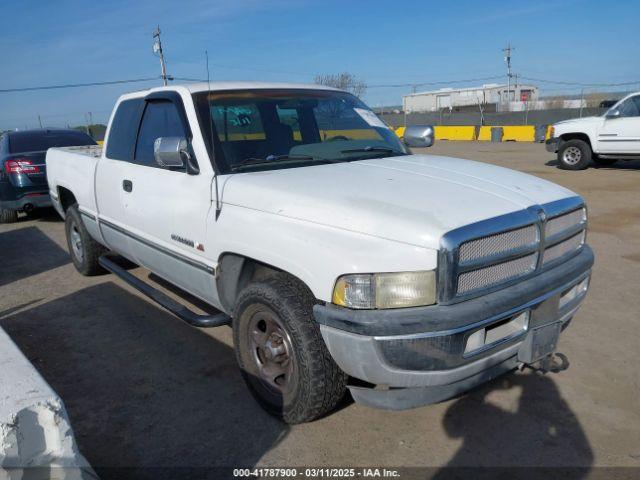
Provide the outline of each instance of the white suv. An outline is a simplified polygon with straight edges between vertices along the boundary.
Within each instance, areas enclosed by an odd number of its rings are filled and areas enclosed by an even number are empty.
[[[558,152],[558,160],[560,168],[571,170],[579,170],[587,168],[591,160],[600,165],[610,165],[621,159],[629,160],[634,159],[640,159],[640,92],[636,92],[625,97],[608,110],[603,116],[595,117],[588,117],[558,122],[551,127],[551,135],[546,143],[547,151]]]

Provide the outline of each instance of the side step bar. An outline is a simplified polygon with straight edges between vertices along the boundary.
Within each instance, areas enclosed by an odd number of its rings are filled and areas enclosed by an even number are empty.
[[[99,264],[104,268],[119,277],[133,287],[153,300],[161,306],[187,323],[195,327],[205,328],[210,327],[216,327],[231,324],[231,318],[227,315],[223,313],[219,313],[211,315],[204,315],[198,314],[190,310],[185,306],[179,303],[152,286],[136,277],[117,264],[111,259],[109,254],[104,254],[99,259]]]

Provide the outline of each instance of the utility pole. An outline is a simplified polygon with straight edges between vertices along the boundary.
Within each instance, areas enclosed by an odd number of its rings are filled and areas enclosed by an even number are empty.
[[[42,129],[43,127],[41,119],[41,117],[42,116],[38,115],[38,119],[40,128]]]
[[[161,33],[159,24],[153,34],[154,42],[153,49],[154,53],[159,55],[161,66],[161,76],[165,87],[168,84],[167,79],[168,79],[166,69],[166,65],[163,53],[160,35]]]
[[[507,105],[509,109],[510,95],[511,83],[511,79],[513,75],[511,69],[511,52],[516,49],[510,45],[512,44],[509,42],[506,48],[502,49],[505,54],[505,60],[507,64]]]
[[[93,124],[92,112],[88,112],[87,134],[91,136],[92,136],[91,127]]]

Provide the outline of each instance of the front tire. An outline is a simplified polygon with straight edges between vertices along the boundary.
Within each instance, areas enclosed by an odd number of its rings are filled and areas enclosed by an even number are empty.
[[[588,143],[582,140],[576,139],[566,141],[562,144],[558,152],[558,156],[559,168],[567,170],[582,170],[587,168],[591,162],[592,152]]]
[[[92,238],[86,229],[76,204],[67,209],[65,220],[65,228],[69,252],[74,265],[78,272],[85,276],[94,276],[105,272],[98,262],[100,256],[107,250]]]
[[[236,357],[244,379],[253,396],[266,411],[290,424],[312,421],[331,411],[342,398],[346,389],[347,375],[341,371],[328,352],[312,313],[314,296],[294,278],[286,274],[280,273],[249,285],[239,295],[234,316],[233,329]]]
[[[13,223],[17,222],[18,218],[18,213],[16,210],[0,209],[0,223]]]

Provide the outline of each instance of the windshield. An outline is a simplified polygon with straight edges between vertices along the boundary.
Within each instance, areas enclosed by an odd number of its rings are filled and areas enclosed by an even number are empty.
[[[408,154],[406,150],[392,130],[385,124],[363,103],[353,95],[343,92],[323,90],[247,90],[243,91],[195,94],[195,100],[198,108],[203,136],[210,141],[213,132],[213,144],[216,164],[222,172],[245,171],[299,167],[317,164],[351,161]]]

